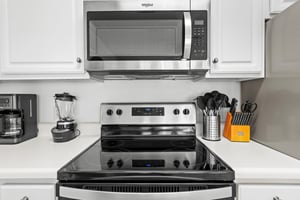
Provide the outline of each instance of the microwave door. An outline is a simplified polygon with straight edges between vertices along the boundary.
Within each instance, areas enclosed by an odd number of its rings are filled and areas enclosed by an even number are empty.
[[[129,12],[87,12],[87,69],[90,71],[130,70],[190,70],[190,59],[192,39],[192,29],[191,16],[190,12],[173,11],[155,12]]]

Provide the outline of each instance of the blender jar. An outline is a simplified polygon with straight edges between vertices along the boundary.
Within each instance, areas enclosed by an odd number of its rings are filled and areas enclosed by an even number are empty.
[[[64,93],[62,94],[55,94],[55,103],[57,114],[58,117],[60,121],[73,121],[74,119],[74,113],[76,101],[76,97],[71,95],[68,93]]]

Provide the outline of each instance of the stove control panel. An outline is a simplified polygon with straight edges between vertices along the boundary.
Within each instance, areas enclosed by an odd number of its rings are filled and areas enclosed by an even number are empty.
[[[101,123],[104,124],[118,124],[116,125],[123,124],[176,124],[196,124],[196,108],[194,103],[147,103],[149,104],[141,103],[131,103],[133,104],[125,103],[102,103],[101,106]]]
[[[155,169],[163,170],[161,169],[168,170],[181,170],[194,169],[196,162],[196,152],[101,152],[101,165],[103,169],[110,170],[119,170],[117,169],[130,170],[140,169],[147,170],[157,170]]]

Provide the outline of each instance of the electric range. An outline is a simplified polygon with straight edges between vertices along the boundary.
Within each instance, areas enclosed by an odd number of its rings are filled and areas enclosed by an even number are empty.
[[[143,200],[186,199],[205,199],[209,200],[216,199],[235,199],[234,171],[228,165],[196,138],[196,109],[195,104],[191,103],[109,103],[101,105],[101,138],[58,171],[58,199],[75,199],[90,200],[102,198],[107,199],[139,199]]]

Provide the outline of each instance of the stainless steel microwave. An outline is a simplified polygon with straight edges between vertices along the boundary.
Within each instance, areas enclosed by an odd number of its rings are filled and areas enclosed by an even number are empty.
[[[86,54],[85,58],[86,68],[90,75],[95,77],[107,79],[133,78],[150,79],[168,79],[194,77],[200,77],[204,75],[208,69],[208,29],[209,25],[208,12],[208,0],[154,0],[150,1],[136,0],[85,0],[84,4],[85,16],[85,44]]]

